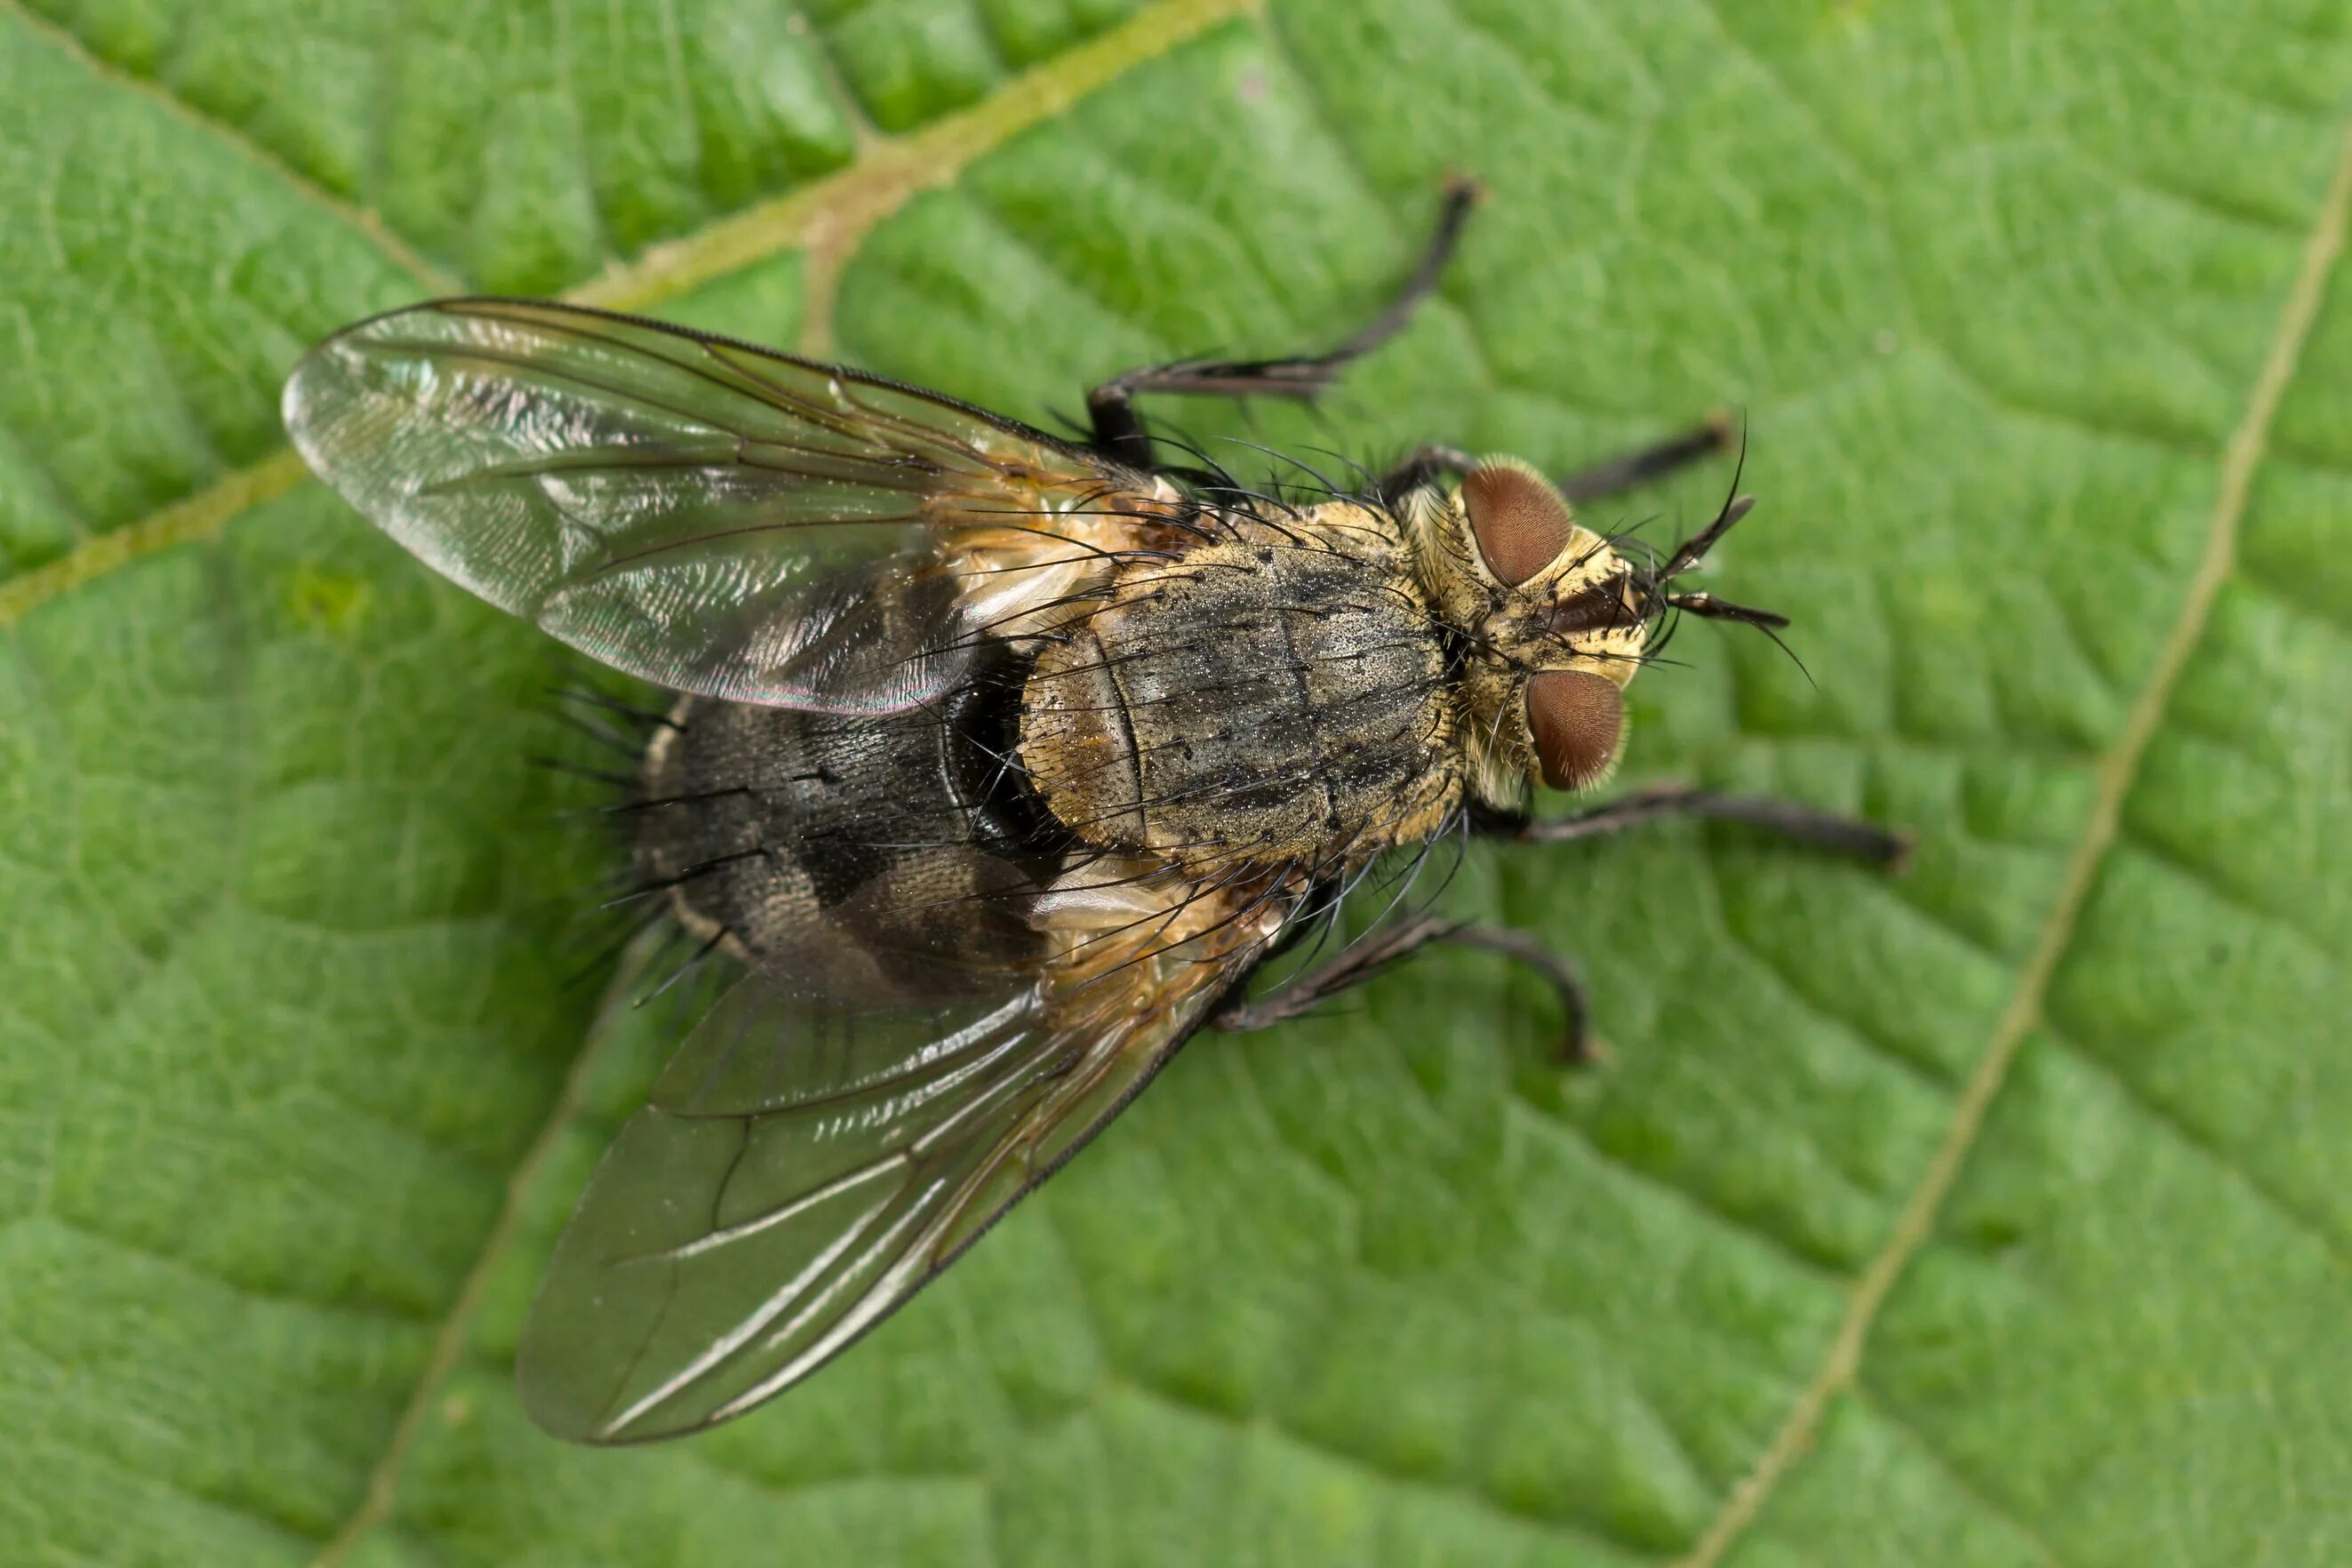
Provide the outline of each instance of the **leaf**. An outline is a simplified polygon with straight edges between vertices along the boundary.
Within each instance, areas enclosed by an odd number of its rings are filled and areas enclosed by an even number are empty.
[[[2351,1557],[2352,1397],[2336,1373],[2352,1231],[2352,1058],[2342,1048],[2352,910],[2352,374],[2344,263],[2352,20],[2341,7],[1313,0],[892,0],[517,7],[21,0],[0,17],[0,1531],[36,1563],[1136,1562],[2313,1564]],[[1772,788],[1916,826],[1919,865],[1894,881],[1708,830],[1472,858],[1449,901],[1544,932],[1591,974],[1610,1064],[1561,1074],[1542,994],[1475,953],[1433,956],[1307,1023],[1195,1045],[1106,1139],[917,1304],[778,1407],[694,1444],[596,1454],[544,1440],[520,1415],[505,1366],[540,1264],[599,1146],[658,1061],[656,1019],[595,1020],[601,973],[573,912],[610,851],[561,813],[594,796],[530,765],[566,655],[436,581],[302,479],[276,427],[276,384],[304,345],[348,318],[454,287],[566,292],[850,358],[1034,418],[1076,408],[1087,381],[1154,356],[1333,341],[1405,266],[1449,169],[1494,187],[1444,298],[1324,411],[1202,425],[1376,459],[1433,437],[1569,468],[1719,405],[1747,411],[1759,513],[1724,553],[1726,589],[1791,613],[1811,682],[1758,638],[1698,627],[1634,690],[1635,773]],[[1689,518],[1719,494],[1714,472],[1631,504]]]

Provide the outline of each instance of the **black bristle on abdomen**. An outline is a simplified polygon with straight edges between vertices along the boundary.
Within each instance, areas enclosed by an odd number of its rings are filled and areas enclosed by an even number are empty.
[[[582,684],[551,688],[542,715],[557,731],[554,747],[531,756],[533,763],[569,778],[587,780],[594,788],[569,792],[592,797],[559,814],[569,819],[596,821],[612,852],[609,871],[581,891],[582,957],[566,971],[565,984],[585,984],[608,973],[622,953],[666,918],[668,907],[653,894],[637,862],[635,816],[646,805],[641,763],[647,747],[661,731],[677,728],[668,715]]]

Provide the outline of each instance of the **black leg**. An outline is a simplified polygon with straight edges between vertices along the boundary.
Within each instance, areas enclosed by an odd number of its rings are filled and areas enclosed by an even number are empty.
[[[1534,968],[1559,996],[1567,1023],[1559,1054],[1568,1062],[1590,1062],[1600,1055],[1589,1031],[1590,1012],[1584,990],[1572,964],[1528,934],[1506,928],[1460,922],[1422,913],[1370,933],[1338,959],[1293,980],[1258,1001],[1232,1003],[1212,1016],[1212,1026],[1226,1032],[1249,1032],[1302,1015],[1333,996],[1364,982],[1432,942],[1444,942],[1500,952]]]
[[[1718,414],[1693,427],[1643,448],[1625,454],[1556,481],[1563,495],[1574,504],[1594,500],[1665,475],[1689,464],[1732,448],[1734,430],[1729,416]],[[1393,500],[1446,473],[1464,474],[1476,467],[1477,458],[1461,448],[1433,444],[1421,447],[1380,481],[1381,491]]]
[[[1445,474],[1465,475],[1477,466],[1478,458],[1463,449],[1438,444],[1426,444],[1414,450],[1404,461],[1380,479],[1378,489],[1392,503]]]
[[[1572,504],[1598,500],[1665,475],[1692,463],[1733,448],[1735,430],[1729,416],[1719,412],[1693,427],[1658,442],[1559,479],[1558,488]]]
[[[1738,822],[1761,827],[1803,846],[1843,854],[1898,871],[1908,861],[1912,837],[1861,820],[1822,812],[1798,804],[1765,797],[1724,795],[1681,784],[1660,784],[1567,817],[1545,821],[1513,818],[1499,819],[1491,830],[1522,842],[1550,843],[1603,836],[1665,818],[1685,816]]]
[[[1257,1001],[1231,1001],[1211,1017],[1211,1026],[1225,1032],[1250,1032],[1300,1016],[1433,942],[1445,942],[1502,953],[1534,969],[1559,998],[1567,1024],[1559,1054],[1568,1062],[1592,1062],[1601,1053],[1590,1032],[1590,1010],[1584,987],[1571,963],[1527,932],[1509,928],[1462,922],[1423,912],[1374,931],[1332,962],[1297,976]],[[1479,831],[1534,844],[1601,837],[1675,816],[1743,822],[1775,832],[1795,843],[1850,855],[1895,870],[1902,868],[1912,847],[1909,836],[1791,803],[1769,798],[1723,795],[1683,784],[1664,783],[1565,818],[1538,822],[1521,816],[1490,817],[1478,824]]]
[[[1087,395],[1093,445],[1106,455],[1140,468],[1154,467],[1152,443],[1133,406],[1134,396],[1146,393],[1311,398],[1328,388],[1347,364],[1387,342],[1408,323],[1416,306],[1434,289],[1455,247],[1470,211],[1480,197],[1480,186],[1459,176],[1447,183],[1439,223],[1414,272],[1372,321],[1332,349],[1320,353],[1249,362],[1187,361],[1132,369],[1093,389]]]
[[[1584,987],[1572,963],[1565,956],[1548,948],[1528,932],[1500,926],[1464,924],[1448,932],[1444,940],[1501,953],[1530,967],[1551,987],[1562,1008],[1566,1026],[1558,1045],[1559,1058],[1569,1064],[1589,1064],[1600,1060],[1602,1053],[1590,1028],[1590,1010]]]

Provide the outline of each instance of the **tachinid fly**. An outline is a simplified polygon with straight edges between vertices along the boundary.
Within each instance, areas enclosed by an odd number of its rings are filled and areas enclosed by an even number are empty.
[[[906,1300],[1097,1131],[1201,1026],[1253,1028],[1297,1013],[1433,940],[1486,944],[1537,964],[1558,990],[1580,1047],[1586,1010],[1571,969],[1521,933],[1402,913],[1254,1002],[1242,990],[1256,964],[1325,918],[1369,868],[1464,830],[1543,841],[1597,835],[1678,812],[1735,818],[1885,863],[1901,854],[1895,835],[1781,803],[1658,788],[1540,825],[1526,810],[1534,786],[1581,791],[1606,779],[1621,752],[1622,695],[1675,612],[1779,626],[1780,618],[1677,585],[1748,505],[1738,499],[1678,548],[1654,554],[1580,526],[1570,508],[1720,448],[1711,426],[1555,485],[1525,465],[1432,447],[1353,492],[1287,498],[1248,490],[1195,451],[1171,464],[1133,409],[1140,393],[1310,395],[1401,327],[1440,274],[1475,196],[1457,182],[1420,268],[1378,320],[1329,353],[1253,363],[1182,362],[1124,374],[1089,395],[1090,436],[1069,441],[919,388],[650,322],[555,304],[474,298],[422,305],[352,326],[313,351],[287,387],[285,420],[308,463],[356,508],[439,573],[610,666],[678,693],[644,754],[634,806],[635,872],[690,933],[738,967],[599,1167],[558,1249],[520,1346],[520,1387],[535,1418],[562,1437],[617,1443],[688,1433],[739,1415],[805,1376]]]

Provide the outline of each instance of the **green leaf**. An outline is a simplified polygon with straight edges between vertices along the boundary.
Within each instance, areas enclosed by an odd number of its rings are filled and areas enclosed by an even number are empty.
[[[2352,1560],[2352,1394],[2339,1372],[2352,1242],[2352,316],[2344,266],[2352,15],[2338,4],[2045,6],[1609,0],[889,0],[587,6],[11,0],[0,30],[0,1533],[12,1561],[146,1563],[1360,1562],[2294,1565]],[[604,969],[576,913],[613,851],[566,815],[594,794],[530,764],[571,657],[430,576],[305,479],[278,431],[275,389],[301,348],[346,319],[452,288],[567,292],[846,358],[1040,419],[1139,360],[1332,342],[1400,275],[1454,169],[1493,187],[1444,297],[1322,411],[1201,425],[1376,459],[1435,438],[1569,468],[1720,405],[1747,412],[1759,513],[1722,553],[1726,591],[1790,611],[1810,680],[1759,638],[1697,626],[1634,691],[1634,773],[1772,789],[1915,827],[1918,865],[1895,880],[1711,830],[1469,858],[1449,904],[1536,930],[1582,962],[1612,1056],[1598,1071],[1550,1066],[1546,998],[1485,956],[1441,953],[1276,1034],[1201,1040],[1100,1143],[916,1304],[781,1405],[698,1442],[605,1454],[545,1440],[520,1415],[506,1366],[536,1274],[581,1181],[665,1044],[652,1012],[596,1022]],[[1628,505],[1689,520],[1727,482],[1712,471]]]

